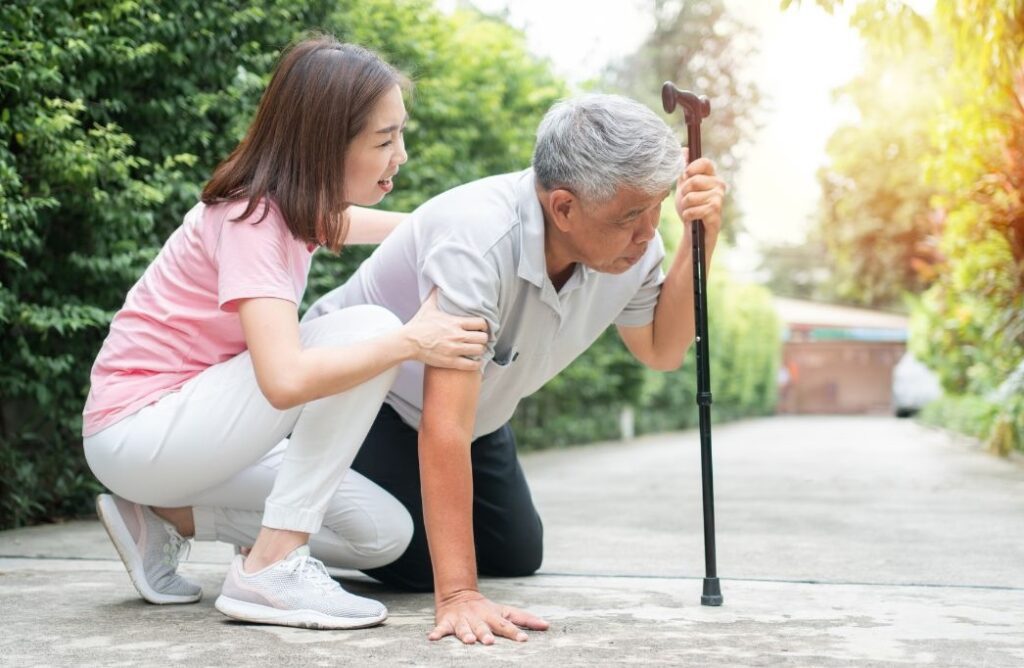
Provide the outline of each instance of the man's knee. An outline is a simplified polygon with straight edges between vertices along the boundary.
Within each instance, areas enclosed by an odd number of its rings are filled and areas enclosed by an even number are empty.
[[[425,557],[416,550],[414,542],[414,547],[406,552],[397,560],[382,567],[373,569],[363,569],[364,573],[386,584],[412,592],[432,592],[434,587],[432,567],[429,557]]]
[[[535,522],[520,527],[504,535],[501,541],[484,549],[479,550],[478,562],[481,574],[499,577],[521,577],[534,574],[540,568],[543,558],[543,526],[538,516]]]

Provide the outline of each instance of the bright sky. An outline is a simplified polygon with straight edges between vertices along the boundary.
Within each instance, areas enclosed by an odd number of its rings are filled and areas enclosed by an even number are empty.
[[[861,47],[857,34],[848,27],[848,10],[831,17],[809,0],[782,13],[778,0],[725,0],[732,11],[760,32],[760,58],[750,66],[767,99],[760,132],[746,149],[746,159],[731,189],[743,213],[749,236],[739,240],[739,246],[730,263],[735,271],[746,273],[756,265],[756,248],[760,243],[799,242],[804,238],[820,197],[815,173],[826,162],[825,143],[835,128],[845,120],[854,119],[854,111],[834,104],[830,92],[860,71]],[[507,7],[509,22],[525,31],[530,50],[550,59],[557,73],[576,83],[595,76],[608,61],[634,50],[653,26],[647,10],[651,0],[624,0],[598,3],[591,0],[470,0],[472,4],[487,12],[499,12]],[[441,9],[451,9],[461,0],[436,0]],[[912,4],[923,10],[934,0],[913,0]],[[705,123],[714,122],[714,113]]]

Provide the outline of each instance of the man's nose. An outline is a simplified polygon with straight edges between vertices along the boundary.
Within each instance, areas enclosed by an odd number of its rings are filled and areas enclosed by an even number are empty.
[[[657,212],[656,215],[646,216],[640,225],[636,229],[633,240],[634,244],[643,244],[652,240],[655,235],[659,219]]]

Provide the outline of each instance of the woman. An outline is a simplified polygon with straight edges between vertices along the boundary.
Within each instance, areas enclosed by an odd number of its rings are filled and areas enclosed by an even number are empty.
[[[298,43],[282,55],[245,138],[215,172],[196,204],[128,295],[94,364],[84,418],[85,456],[95,476],[114,493],[97,498],[97,511],[141,596],[155,604],[199,601],[201,589],[176,573],[179,553],[189,537],[224,540],[253,548],[233,561],[215,607],[230,617],[255,622],[319,628],[356,628],[380,623],[388,614],[381,603],[346,593],[309,552],[311,535],[317,554],[329,555],[332,565],[365,568],[383,565],[400,555],[412,535],[409,515],[395,499],[349,468],[403,360],[459,369],[475,370],[487,336],[481,319],[449,317],[436,309],[431,298],[405,326],[384,308],[361,305],[300,326],[297,313],[313,251],[320,245],[338,252],[347,236],[378,241],[396,219],[351,207],[378,203],[393,187],[392,179],[407,158],[402,135],[406,119],[400,74],[369,51],[322,36]]]

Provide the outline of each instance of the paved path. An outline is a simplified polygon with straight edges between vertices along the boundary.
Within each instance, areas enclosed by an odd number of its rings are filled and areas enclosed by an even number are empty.
[[[358,576],[345,581],[352,590],[383,599],[392,615],[384,627],[352,632],[323,632],[243,625],[228,621],[212,608],[231,549],[221,544],[197,545],[184,570],[202,582],[207,595],[197,606],[155,607],[139,601],[98,524],[85,522],[0,533],[0,663],[7,665],[229,665],[585,665],[632,664],[760,666],[1024,666],[1024,464],[989,457],[967,441],[905,421],[880,417],[770,418],[715,427],[718,556],[726,605],[710,609],[698,605],[703,567],[697,434],[690,432],[529,455],[523,459],[546,524],[546,557],[540,576],[483,582],[484,591],[497,600],[527,607],[553,622],[550,632],[532,634],[527,644],[464,647],[455,641],[426,642],[432,616],[431,597],[393,592]]]

